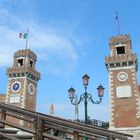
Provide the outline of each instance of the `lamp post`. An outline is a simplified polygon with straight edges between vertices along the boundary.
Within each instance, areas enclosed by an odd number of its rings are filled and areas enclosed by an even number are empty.
[[[75,93],[75,89],[72,87],[68,90],[69,96],[71,103],[71,104],[76,105],[80,104],[83,100],[84,104],[85,110],[85,124],[89,123],[88,122],[88,120],[87,107],[88,101],[90,101],[94,104],[98,104],[101,103],[103,95],[104,95],[104,87],[100,84],[97,89],[98,93],[99,101],[95,101],[92,99],[92,95],[87,92],[87,87],[89,82],[89,78],[91,78],[86,74],[82,77],[83,81],[83,85],[85,90],[83,94],[80,95],[80,97],[79,101],[75,102],[74,101]]]

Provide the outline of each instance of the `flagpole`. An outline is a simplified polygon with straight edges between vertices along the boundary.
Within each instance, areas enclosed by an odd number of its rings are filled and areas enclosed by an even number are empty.
[[[28,27],[27,29],[27,33],[26,44],[26,50],[28,47]]]
[[[120,30],[119,21],[117,20],[118,32],[119,36],[120,34]]]
[[[120,28],[119,21],[118,12],[116,12],[116,17],[117,25],[118,33],[120,36]]]

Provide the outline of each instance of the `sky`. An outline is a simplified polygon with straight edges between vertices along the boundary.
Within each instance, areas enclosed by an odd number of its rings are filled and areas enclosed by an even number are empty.
[[[105,56],[110,55],[109,44],[109,37],[118,35],[117,25],[115,17],[117,10],[119,14],[120,34],[130,34],[132,42],[132,51],[138,54],[138,60],[140,56],[139,45],[140,47],[140,7],[139,9],[140,1],[138,0],[65,0],[0,0],[0,75],[0,93],[6,93],[8,79],[6,75],[6,69],[13,66],[13,54],[18,50],[25,49],[25,40],[19,39],[19,33],[21,32],[25,33],[28,27],[29,33],[28,44],[28,48],[37,54],[37,61],[36,68],[41,74],[41,78],[38,83],[37,104],[37,111],[42,113],[49,114],[49,108],[52,102],[54,105],[55,111],[54,115],[60,117],[68,119],[75,119],[74,107],[70,102],[67,90],[72,86],[75,88],[78,97],[85,92],[82,82],[82,77],[86,72],[90,77],[88,91],[92,96],[95,101],[98,100],[97,91],[96,89],[100,83],[105,87],[105,92],[102,103],[97,105],[88,103],[88,115],[91,119],[95,119],[105,121],[109,121],[109,106],[108,73],[105,64]],[[79,106],[79,119],[84,119],[84,104],[82,101]],[[139,78],[139,71],[138,76]]]

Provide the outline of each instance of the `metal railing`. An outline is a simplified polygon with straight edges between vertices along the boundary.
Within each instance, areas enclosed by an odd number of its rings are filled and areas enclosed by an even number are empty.
[[[88,119],[87,124],[94,126],[95,126],[107,129],[109,128],[109,122],[105,122],[100,120],[92,119]],[[74,120],[82,123],[85,123],[85,121],[83,120]]]

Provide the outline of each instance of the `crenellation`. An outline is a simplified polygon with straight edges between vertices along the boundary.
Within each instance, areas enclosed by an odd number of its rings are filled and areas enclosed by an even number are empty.
[[[130,37],[130,36],[131,35],[128,34],[124,35],[112,36],[109,41],[110,46],[111,45],[115,45],[120,43],[124,43],[131,42]]]
[[[7,76],[10,77],[16,77],[14,76],[18,77],[19,75],[19,77],[24,73],[25,73],[24,76],[28,74],[29,76],[29,74],[35,77],[35,79],[38,79],[39,81],[40,77],[40,73],[35,70],[35,69],[27,67],[28,66],[23,66],[19,67],[13,66],[15,67],[9,68],[7,70]]]
[[[37,60],[37,56],[34,52],[29,49],[24,49],[22,50],[18,50],[18,51],[14,53],[14,57],[15,59],[19,57],[25,57],[26,56],[33,59],[35,62]]]
[[[132,62],[130,61],[137,63],[134,61],[137,61],[137,57],[136,53],[130,53],[132,54],[118,55],[110,56],[106,56],[105,59],[106,64],[118,62],[127,62],[125,61]]]

